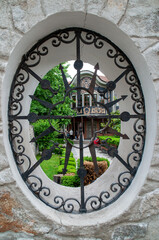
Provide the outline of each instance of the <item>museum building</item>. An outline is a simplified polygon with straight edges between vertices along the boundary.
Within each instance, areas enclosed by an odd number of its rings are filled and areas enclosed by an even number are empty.
[[[108,91],[105,98],[97,91],[99,87],[104,88],[105,88],[106,84],[109,80],[104,76],[96,76],[96,82],[95,89],[93,94],[95,101],[93,99],[91,95],[86,91],[82,89],[80,92],[80,95],[82,106],[79,111],[77,107],[77,93],[78,92],[74,91],[71,93],[72,103],[72,109],[76,110],[77,114],[75,118],[73,118],[69,128],[73,130],[74,136],[76,138],[78,138],[79,132],[79,123],[82,122],[83,124],[83,135],[84,139],[91,139],[95,131],[99,131],[101,127],[101,123],[105,123],[106,119],[107,118],[102,115],[106,115],[106,109],[102,106],[95,102],[99,102],[105,104],[112,101],[115,97],[115,93],[113,92]],[[80,83],[81,88],[86,88],[88,89],[91,82],[93,76],[93,72],[86,70],[82,71],[81,72],[81,85]],[[77,76],[76,74],[70,83],[71,86],[76,87],[77,87]],[[117,104],[115,105],[109,109],[110,112],[115,111],[120,107]]]

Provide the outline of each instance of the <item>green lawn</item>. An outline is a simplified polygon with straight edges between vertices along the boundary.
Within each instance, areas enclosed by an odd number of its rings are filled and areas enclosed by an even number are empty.
[[[53,180],[53,177],[56,173],[57,175],[57,170],[60,164],[60,155],[54,154],[53,154],[51,158],[52,159],[46,160],[44,160],[40,165],[42,169],[48,177],[52,180]],[[39,160],[41,156],[39,154],[36,156],[37,160]]]

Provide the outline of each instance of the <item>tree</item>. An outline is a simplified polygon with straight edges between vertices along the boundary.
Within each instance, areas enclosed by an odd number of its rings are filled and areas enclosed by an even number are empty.
[[[52,97],[51,98],[52,94],[49,90],[45,90],[41,88],[40,84],[38,85],[34,94],[34,96],[42,100],[44,100],[53,104],[63,101],[65,92],[65,88],[60,69],[59,70],[59,66],[56,66],[47,73],[43,78],[49,80],[52,88],[58,94],[56,94]],[[73,115],[74,113],[75,112],[71,109],[70,105],[72,101],[69,97],[66,97],[65,102],[62,104],[58,104],[51,112],[52,115]],[[48,115],[50,110],[42,105],[37,100],[33,100],[31,104],[31,107],[30,112],[33,112],[39,115]],[[66,77],[69,77],[67,70],[69,65],[63,64],[62,63],[64,74],[65,72]],[[68,121],[69,123],[69,120],[64,120],[66,121],[61,123],[63,124],[67,124]]]
[[[39,84],[36,89],[34,95],[37,98],[53,104],[55,104],[59,102],[64,100],[65,90],[65,88],[61,72],[59,68],[59,66],[57,66],[53,68],[42,78],[49,80],[52,88],[56,93],[53,97],[52,91],[48,90],[42,89],[41,85]],[[40,116],[41,115],[59,115],[61,116],[68,115],[66,116],[75,114],[75,111],[71,109],[71,104],[72,100],[67,96],[64,103],[58,105],[50,111],[50,109],[44,106],[37,100],[32,100],[31,105],[30,112],[33,112]],[[50,133],[46,138],[46,136],[41,138],[37,141],[40,150],[43,150],[44,148],[48,148],[52,145],[51,140],[58,142],[58,132],[52,132],[54,133]],[[35,137],[45,130],[50,126],[50,124],[48,120],[38,120],[37,122],[33,123],[34,129]],[[58,130],[60,130],[64,125],[65,127],[72,121],[69,119],[63,119],[57,120],[59,119],[55,120],[51,120],[51,124]],[[67,78],[69,76],[67,72],[67,69],[69,65],[66,65],[66,62],[61,65],[63,66],[63,70]]]

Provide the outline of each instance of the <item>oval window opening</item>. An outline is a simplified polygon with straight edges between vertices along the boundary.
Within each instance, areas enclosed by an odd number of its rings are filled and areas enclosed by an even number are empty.
[[[10,92],[9,109],[10,142],[17,166],[22,177],[33,194],[53,209],[70,213],[84,213],[99,210],[111,204],[123,194],[132,182],[142,158],[145,139],[145,111],[144,100],[140,83],[133,65],[124,53],[108,39],[95,32],[86,29],[70,28],[57,31],[42,39],[25,54],[15,74]],[[76,74],[70,82],[68,64],[69,59],[73,59]],[[83,69],[84,62],[89,63],[95,67],[93,72],[88,69]],[[69,57],[61,56],[61,52],[65,50]],[[54,59],[54,65],[50,67],[52,59]],[[100,68],[104,75],[100,75]]]

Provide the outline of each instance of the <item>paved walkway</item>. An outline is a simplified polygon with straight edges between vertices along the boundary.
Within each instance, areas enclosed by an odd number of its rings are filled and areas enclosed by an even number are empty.
[[[99,148],[95,148],[96,152],[96,156],[98,157],[102,157],[107,158],[110,162],[111,165],[112,159],[108,154],[102,152]],[[72,152],[74,156],[74,157],[76,160],[79,159],[79,155],[80,157],[79,153],[79,149],[78,149],[74,147],[72,148]],[[86,148],[84,148],[84,156],[91,156],[90,152],[88,147]],[[74,144],[74,146],[78,146],[76,147],[80,146],[78,144]]]

